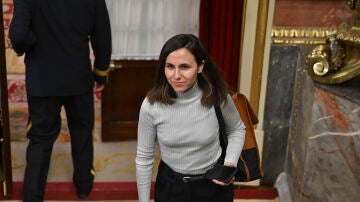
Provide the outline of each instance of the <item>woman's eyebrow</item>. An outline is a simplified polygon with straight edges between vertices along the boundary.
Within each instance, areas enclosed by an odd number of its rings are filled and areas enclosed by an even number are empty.
[[[187,63],[183,63],[178,66],[189,66],[191,65]]]

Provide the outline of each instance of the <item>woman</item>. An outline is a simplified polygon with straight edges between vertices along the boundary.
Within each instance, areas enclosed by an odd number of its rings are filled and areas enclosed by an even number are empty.
[[[182,34],[171,37],[164,45],[159,56],[159,66],[154,86],[148,93],[142,104],[140,111],[138,130],[138,140],[136,162],[136,170],[139,201],[146,202],[150,201],[150,190],[153,171],[155,141],[158,145],[161,158],[155,185],[155,202],[186,202],[191,201],[222,202],[233,201],[233,188],[231,183],[226,183],[213,179],[205,179],[205,173],[221,162],[220,157],[222,152],[219,140],[219,126],[214,106],[220,106],[224,118],[228,143],[224,161],[225,166],[233,167],[236,165],[243,146],[245,135],[245,127],[230,96],[227,92],[226,84],[218,69],[197,37],[190,34]]]

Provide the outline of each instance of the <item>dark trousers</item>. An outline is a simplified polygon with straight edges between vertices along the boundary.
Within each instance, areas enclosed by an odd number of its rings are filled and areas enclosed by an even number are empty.
[[[233,190],[233,185],[225,186],[221,186],[214,183],[208,179],[201,179],[190,182],[184,182],[182,178],[185,176],[192,176],[190,175],[183,175],[175,172],[162,161],[161,161],[159,165],[158,172],[155,184],[155,202],[232,202],[234,197]],[[198,177],[197,175],[192,177]]]
[[[89,192],[92,188],[94,178],[93,159],[93,148],[92,135],[94,123],[94,103],[93,92],[91,88],[86,94],[70,96],[48,97],[40,97],[28,96],[28,101],[29,119],[27,135],[29,142],[26,153],[26,166],[22,193],[24,202],[39,202],[43,201],[50,161],[53,145],[59,134],[61,127],[61,119],[60,112],[63,105],[65,110],[69,129],[71,136],[71,152],[74,169],[73,176],[73,182],[78,192]]]

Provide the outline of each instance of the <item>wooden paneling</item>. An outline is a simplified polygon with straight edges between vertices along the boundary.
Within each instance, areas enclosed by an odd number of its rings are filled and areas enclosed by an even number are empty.
[[[110,72],[107,85],[102,94],[102,141],[117,141],[131,139],[136,139],[138,118],[141,104],[146,95],[146,93],[152,86],[154,81],[157,64],[157,61],[137,61],[133,60],[129,61],[124,60],[115,62],[115,68]]]

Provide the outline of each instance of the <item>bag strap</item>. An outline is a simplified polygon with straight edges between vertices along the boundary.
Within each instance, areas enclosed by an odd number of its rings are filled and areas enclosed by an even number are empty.
[[[226,148],[227,148],[228,140],[226,136],[225,129],[225,124],[224,119],[221,110],[222,109],[218,106],[214,106],[218,122],[219,126],[219,136],[220,144],[222,149],[221,160],[223,162],[225,158]]]

